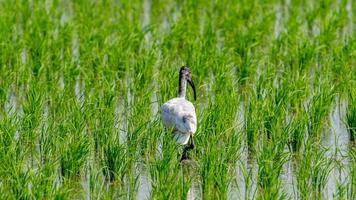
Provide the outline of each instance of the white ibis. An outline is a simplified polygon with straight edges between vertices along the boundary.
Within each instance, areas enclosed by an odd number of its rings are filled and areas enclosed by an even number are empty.
[[[196,132],[197,126],[197,122],[195,110],[194,105],[190,101],[186,100],[186,86],[188,82],[192,88],[194,93],[194,100],[196,100],[196,93],[194,83],[191,77],[191,73],[188,67],[183,66],[180,70],[179,77],[178,97],[172,99],[168,101],[161,106],[161,116],[163,123],[164,127],[168,130],[172,130],[173,137],[177,143],[182,145],[186,145],[190,138],[190,144],[185,147],[183,151],[182,160],[188,159],[188,151],[194,148],[193,134]]]

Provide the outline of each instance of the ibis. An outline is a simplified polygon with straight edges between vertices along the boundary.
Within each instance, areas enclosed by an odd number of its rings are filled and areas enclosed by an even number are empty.
[[[186,99],[186,90],[187,82],[192,87],[194,95],[194,100],[196,100],[196,94],[194,82],[193,83],[191,72],[189,68],[185,66],[180,68],[179,75],[178,96],[168,101],[161,106],[161,116],[163,124],[166,130],[172,130],[172,135],[174,139],[178,144],[185,145],[182,155],[181,161],[189,159],[188,154],[188,150],[194,149],[194,145],[193,136],[197,129],[197,121],[196,117],[195,108],[191,102]]]

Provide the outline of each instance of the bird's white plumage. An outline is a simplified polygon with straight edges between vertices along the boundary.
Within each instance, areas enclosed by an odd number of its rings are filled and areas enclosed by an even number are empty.
[[[197,121],[196,116],[195,109],[192,103],[181,97],[177,97],[172,99],[165,103],[161,107],[161,117],[165,128],[173,130],[173,136],[177,143],[182,144],[186,144],[191,136],[196,132],[197,126]]]

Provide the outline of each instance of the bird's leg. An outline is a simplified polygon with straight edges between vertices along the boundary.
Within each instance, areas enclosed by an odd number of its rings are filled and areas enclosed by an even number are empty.
[[[194,149],[194,145],[193,136],[192,138],[191,136],[189,145],[185,146],[183,150],[182,155],[181,161],[184,160],[190,159],[189,158],[189,153],[188,155],[189,150],[190,150]]]
[[[194,145],[193,136],[191,136],[190,139],[190,145],[188,146],[189,150],[194,149],[195,146]]]
[[[190,138],[189,146],[188,144],[185,148],[186,150],[190,150],[194,149],[195,146],[194,145],[193,137]]]
[[[189,159],[188,152],[186,148],[186,146],[183,150],[182,154],[181,161],[186,160],[188,160]]]

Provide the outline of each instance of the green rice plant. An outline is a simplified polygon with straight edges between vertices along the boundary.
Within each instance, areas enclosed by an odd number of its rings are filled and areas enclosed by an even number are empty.
[[[244,123],[244,129],[246,132],[248,149],[252,154],[253,155],[255,151],[255,145],[256,145],[259,132],[259,130],[261,126],[262,117],[258,114],[258,110],[262,107],[261,102],[257,100],[251,98],[245,107],[245,111],[244,118],[245,116]],[[257,98],[254,95],[253,98]]]
[[[89,153],[89,147],[88,149],[89,144],[88,140],[86,138],[70,137],[67,145],[69,145],[62,150],[62,156],[60,161],[61,169],[61,173],[63,177],[68,178],[74,178],[80,175],[80,172]]]
[[[322,128],[325,123],[325,119],[327,115],[330,110],[330,107],[334,97],[333,90],[333,88],[331,88],[325,91],[319,91],[321,92],[314,95],[313,95],[310,101],[307,106],[307,110],[308,122],[307,127],[308,135],[312,137],[318,137],[320,136],[320,132]],[[322,87],[325,88],[326,90],[326,87]]]
[[[239,145],[235,145],[241,143],[242,138],[237,136],[237,133],[234,133],[233,130],[226,130],[219,134],[218,135],[212,126],[211,129],[206,128],[201,134],[210,134],[206,136],[200,136],[203,138],[209,138],[209,143],[205,144],[201,142],[197,142],[197,144],[201,143],[205,145],[210,145],[211,148],[208,148],[203,151],[201,149],[198,153],[198,155],[205,155],[203,156],[196,156],[201,158],[199,164],[200,162],[200,170],[203,195],[204,198],[216,198],[219,196],[227,196],[228,184],[233,180],[230,174],[233,174],[234,165],[237,159],[237,154]],[[209,115],[203,120],[209,120],[205,123],[209,126],[217,121],[220,124],[218,119],[214,119],[214,115]],[[218,149],[222,149],[224,151],[219,151]]]
[[[302,112],[295,113],[291,120],[285,125],[284,131],[285,129],[284,134],[289,135],[289,149],[290,149],[295,152],[299,151],[304,145],[306,137],[305,135],[307,124],[308,122],[304,112],[300,111]]]
[[[220,87],[227,87],[233,89],[231,83],[229,80],[229,76],[226,75],[225,79],[225,83],[220,82],[219,87],[216,88],[216,93],[215,102],[208,105],[210,112],[206,113],[203,113],[201,124],[203,124],[197,134],[197,146],[206,146],[206,148],[197,152],[197,157],[201,157],[199,164],[200,168],[199,168],[202,186],[203,198],[217,198],[223,196],[227,196],[228,186],[233,180],[230,174],[233,174],[233,170],[235,165],[242,140],[242,134],[235,130],[236,120],[233,116],[237,109],[237,105],[238,97],[233,93],[227,93],[221,90]],[[227,104],[230,106],[224,108],[220,105]]]
[[[163,136],[163,140],[161,144],[162,145],[158,151],[161,156],[157,157],[153,160],[149,160],[149,169],[150,175],[152,182],[152,190],[149,198],[157,198],[162,199],[169,198],[173,198],[181,193],[182,186],[182,179],[185,175],[179,173],[181,167],[178,161],[179,160],[177,148],[177,145],[172,142],[170,135],[165,135],[167,136]],[[183,171],[180,172],[183,173]]]
[[[126,164],[125,160],[127,160],[124,147],[118,142],[116,141],[110,141],[107,145],[103,147],[103,162],[105,167],[103,168],[103,172],[106,176],[108,180],[112,182],[114,181],[119,182],[117,183],[123,182],[125,174]]]
[[[75,102],[67,109],[73,109],[68,113],[71,120],[62,119],[57,131],[58,131],[58,146],[57,147],[60,153],[60,165],[61,175],[65,178],[77,178],[80,174],[82,168],[89,154],[90,150],[90,142],[89,138],[85,134],[85,119],[77,102]],[[73,102],[72,100],[68,102]]]
[[[20,133],[20,141],[24,147],[28,146],[28,147],[33,150],[37,142],[38,144],[39,138],[39,131],[42,119],[43,110],[43,94],[41,94],[40,89],[39,91],[40,86],[32,85],[30,83],[30,89],[26,95],[26,98],[22,105],[23,115]]]
[[[284,148],[284,143],[282,142],[275,144],[267,141],[263,146],[260,153],[257,157],[257,163],[259,167],[258,172],[258,198],[263,199],[285,199],[286,197],[281,190],[281,183],[279,179],[280,174],[282,170],[283,164],[288,160],[287,154],[283,152]]]
[[[354,198],[356,195],[355,191],[356,191],[355,181],[356,181],[355,171],[356,167],[355,165],[356,157],[356,151],[355,146],[351,146],[348,153],[350,159],[348,168],[349,168],[350,177],[348,179],[349,185],[348,183],[347,192],[347,198]]]
[[[280,173],[281,174],[283,165],[288,161],[288,154],[284,150],[289,138],[288,132],[283,131],[284,127],[285,115],[289,101],[288,84],[283,83],[283,79],[279,80],[275,79],[278,85],[271,85],[271,81],[262,88],[267,88],[261,94],[260,100],[262,105],[261,108],[258,112],[262,119],[262,125],[260,129],[258,137],[259,142],[257,146],[256,156],[258,167],[257,181],[258,185],[258,199],[283,199],[287,197],[281,189]]]
[[[25,156],[24,158],[26,152],[20,151],[18,144],[18,141],[14,140],[17,128],[19,122],[15,122],[13,118],[3,118],[1,121],[1,154],[0,158],[2,163],[0,170],[0,173],[2,181],[1,190],[4,191],[10,191],[4,194],[7,197],[17,198],[28,196],[28,192],[25,187],[24,189],[22,184],[28,184],[29,177],[25,171],[22,171],[22,165],[24,162]]]
[[[333,163],[332,159],[326,157],[325,154],[326,150],[321,150],[316,147],[314,143],[308,143],[305,148],[306,148],[304,152],[296,157],[296,162],[298,163],[296,171],[297,184],[298,192],[298,197],[304,199],[312,198],[319,199],[323,199],[323,191],[327,183],[330,174],[333,167]]]
[[[45,197],[50,198],[54,197],[57,193],[58,191],[54,184],[57,180],[57,172],[52,169],[56,169],[58,165],[58,161],[54,159],[48,159],[46,162],[42,163],[37,160],[36,159],[38,166],[39,166],[37,170],[33,170],[31,176],[32,174],[31,183],[31,195],[35,198],[43,198]]]
[[[8,88],[8,84],[10,84],[6,81],[1,81],[0,84],[1,84],[0,91],[0,109],[1,115],[4,115],[5,109],[5,103],[7,99]],[[4,79],[2,78],[1,78],[2,80]]]
[[[14,150],[15,150],[17,141],[14,139],[16,136],[17,129],[17,125],[18,121],[16,122],[14,118],[7,116],[5,116],[1,121],[1,148],[3,153],[5,154],[9,151],[10,152]]]

